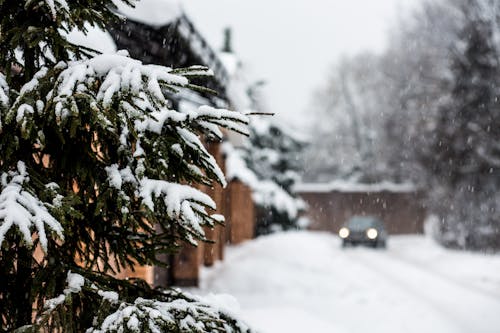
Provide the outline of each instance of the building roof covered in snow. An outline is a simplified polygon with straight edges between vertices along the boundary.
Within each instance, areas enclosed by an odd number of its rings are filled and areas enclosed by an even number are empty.
[[[85,23],[84,27],[87,33],[85,33],[75,28],[70,31],[66,36],[69,42],[74,44],[83,46],[98,51],[102,53],[115,53],[117,50],[116,45],[112,37],[108,32],[101,29],[99,27],[93,26],[89,23]]]
[[[127,5],[121,1],[113,1],[118,8],[119,13],[129,19],[145,24],[155,26],[162,26],[170,24],[179,18],[183,12],[181,4],[179,0],[142,0],[135,2],[134,7],[132,7]]]
[[[400,193],[413,192],[417,190],[416,186],[411,183],[395,183],[386,181],[370,184],[366,184],[350,182],[340,180],[336,180],[328,183],[303,183],[299,184],[295,187],[295,191],[302,193],[310,192],[315,193],[340,192],[391,192]]]
[[[223,106],[227,100],[226,87],[228,80],[228,73],[218,56],[182,10],[178,0],[142,0],[137,3],[135,8],[123,5],[118,6],[119,13],[126,18],[123,22],[111,28],[110,31],[118,49],[127,49],[132,57],[139,59],[145,63],[151,63],[178,68],[196,65],[208,66],[214,73],[214,78],[204,78],[200,81],[192,80],[193,83],[205,86],[217,92],[217,95],[206,93],[199,93],[214,106]],[[204,105],[208,101],[203,101]]]

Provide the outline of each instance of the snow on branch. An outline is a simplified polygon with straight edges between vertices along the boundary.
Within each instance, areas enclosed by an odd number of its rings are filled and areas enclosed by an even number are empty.
[[[2,123],[5,111],[8,110],[10,104],[10,100],[9,95],[10,97],[9,87],[5,79],[5,77],[1,72],[0,74],[0,131],[2,128]]]
[[[82,93],[87,91],[88,80],[92,81],[97,78],[102,82],[97,93],[97,101],[102,103],[103,107],[106,108],[110,106],[115,97],[120,97],[129,92],[136,95],[143,91],[147,91],[147,96],[144,96],[152,106],[156,104],[163,106],[167,105],[167,99],[162,90],[162,84],[168,84],[174,86],[188,86],[188,80],[184,77],[179,75],[171,74],[172,68],[155,65],[143,65],[140,61],[132,59],[127,56],[121,51],[115,54],[103,54],[87,60],[69,63],[67,68],[59,75],[59,79],[60,83],[54,93],[54,100],[64,105],[67,97],[72,95],[76,92]]]
[[[196,134],[182,127],[178,127],[177,131],[183,140],[185,144],[193,149],[198,150],[203,154],[202,158],[206,163],[205,167],[207,167],[210,171],[216,175],[218,182],[222,184],[223,188],[227,185],[224,174],[216,162],[215,158],[207,151],[200,139]]]
[[[123,183],[137,184],[137,181],[130,168],[128,167],[119,170],[118,164],[113,164],[105,168],[106,173],[107,171],[108,177],[108,181],[111,187],[121,190]]]
[[[82,288],[84,285],[85,281],[84,277],[79,274],[68,271],[66,280],[67,286],[64,290],[62,294],[54,298],[46,300],[44,304],[44,309],[46,310],[45,314],[49,313],[62,304],[66,301],[67,296],[73,293],[77,293],[81,292]]]
[[[45,206],[44,203],[27,191],[23,189],[23,185],[29,181],[29,179],[24,162],[19,161],[17,165],[17,171],[13,171],[6,173],[2,173],[1,178],[0,207],[0,245],[2,244],[7,232],[15,226],[21,234],[28,247],[33,245],[32,234],[31,228],[36,228],[42,249],[47,253],[47,237],[44,225],[48,226],[63,240],[63,229],[59,222],[51,215]]]
[[[60,124],[64,125],[69,117],[78,117],[80,112],[77,98],[85,98],[102,123],[112,130],[121,126],[128,127],[124,123],[116,124],[113,117],[114,112],[107,112],[112,108],[127,116],[122,119],[130,119],[134,125],[134,129],[138,134],[149,133],[162,134],[163,129],[169,129],[174,126],[204,133],[218,138],[222,136],[219,126],[247,135],[248,117],[237,112],[202,106],[197,110],[185,113],[170,109],[168,94],[177,92],[180,88],[192,89],[188,79],[193,72],[211,74],[210,70],[198,66],[181,70],[155,65],[144,65],[140,61],[132,59],[123,51],[119,51],[115,54],[103,54],[90,59],[58,64],[53,72],[43,68],[21,89],[19,97],[9,111],[8,119],[13,119],[24,128],[33,116],[35,110],[40,110],[39,105],[54,105],[50,110],[54,113]],[[43,81],[54,81],[54,88],[45,96],[33,96]],[[31,105],[33,100],[41,101],[35,105]],[[41,99],[47,99],[45,104]],[[194,141],[189,139],[187,144]]]
[[[6,81],[5,77],[1,72],[0,75],[0,110],[3,108],[7,109],[9,106],[9,87]]]
[[[117,142],[102,142],[117,151],[121,159],[121,163],[110,163],[105,169],[109,186],[117,190],[123,198],[130,198],[134,195],[131,191],[139,192],[144,205],[154,211],[154,199],[163,198],[170,219],[177,219],[188,234],[203,237],[202,225],[212,225],[216,220],[206,213],[205,208],[214,208],[214,203],[209,197],[189,186],[174,184],[181,181],[193,179],[207,185],[214,180],[225,186],[225,176],[214,158],[205,147],[201,136],[222,138],[221,127],[247,135],[248,117],[235,111],[203,107],[185,112],[171,109],[170,96],[181,89],[193,89],[187,77],[205,73],[209,75],[210,71],[199,66],[182,70],[155,65],[145,65],[120,51],[115,54],[103,54],[90,59],[60,63],[50,70],[42,69],[21,90],[19,96],[9,110],[6,119],[19,125],[25,137],[38,137],[36,117],[41,116],[49,122],[55,121],[62,136],[73,135],[73,128],[79,124],[83,114],[90,114],[92,131],[96,130],[98,140],[102,140],[111,132],[119,137]],[[183,170],[175,183],[154,179],[172,173],[167,162],[171,153],[180,159]],[[132,186],[121,189],[126,182]]]
[[[69,7],[66,1],[67,0],[44,0],[45,4],[47,5],[50,10],[53,19],[55,20],[57,16],[58,11],[63,10],[69,11]],[[27,4],[33,1],[31,0],[26,0]]]
[[[139,194],[142,199],[143,204],[147,206],[150,210],[155,211],[154,198],[158,198],[162,197],[165,205],[168,217],[172,219],[180,219],[184,228],[199,235],[205,235],[201,225],[204,222],[197,216],[200,214],[208,215],[205,211],[204,206],[215,209],[215,202],[206,194],[187,185],[182,185],[161,180],[149,179],[141,179]]]
[[[223,135],[218,126],[235,131],[244,135],[248,135],[248,131],[246,127],[248,123],[248,117],[238,112],[222,109],[217,109],[207,106],[202,106],[195,110],[192,110],[187,113],[183,113],[165,108],[150,113],[149,117],[145,117],[135,122],[135,132],[142,133],[149,131],[157,134],[161,134],[163,127],[170,125],[174,125],[181,139],[185,145],[202,154],[201,159],[204,163],[203,167],[208,170],[216,176],[216,180],[225,187],[226,183],[224,175],[220,168],[211,154],[207,151],[199,137],[188,125],[192,127],[200,126],[203,130],[205,134],[221,139]]]
[[[203,120],[220,126],[244,135],[248,136],[249,132],[247,126],[249,122],[249,118],[245,115],[238,112],[221,109],[216,109],[212,107],[208,106],[200,106],[197,112],[196,119]]]
[[[158,299],[137,297],[132,301],[126,301],[115,291],[101,289],[96,284],[92,283],[81,275],[68,271],[66,281],[66,287],[61,294],[44,302],[44,311],[36,320],[34,325],[25,326],[32,331],[45,331],[58,326],[51,326],[58,315],[65,312],[72,306],[74,294],[83,294],[100,304],[100,308],[94,319],[92,326],[85,331],[91,333],[118,332],[200,332],[252,333],[247,324],[237,318],[237,314],[227,309],[239,306],[233,298],[227,299],[227,295],[217,295],[211,294],[206,297],[199,297],[184,293],[178,289],[165,291],[156,295]],[[86,283],[88,288],[83,289]]]
[[[229,333],[244,332],[252,332],[244,322],[232,318],[219,308],[197,299],[179,298],[168,302],[141,298],[137,298],[133,304],[123,302],[115,312],[107,316],[97,327],[91,328],[86,332],[91,333],[118,332],[126,331],[129,332],[165,332],[169,331],[184,332],[225,332]]]

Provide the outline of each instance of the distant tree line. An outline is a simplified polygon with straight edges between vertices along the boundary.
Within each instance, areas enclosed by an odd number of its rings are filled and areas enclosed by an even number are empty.
[[[365,182],[376,182],[386,178],[395,181],[411,181],[426,189],[428,209],[440,217],[437,236],[446,245],[470,249],[485,249],[500,248],[500,20],[500,2],[496,0],[442,0],[426,1],[394,27],[387,49],[380,55],[367,53],[344,59],[335,66],[327,83],[315,96],[313,108],[320,119],[314,126],[315,143],[308,152],[306,178],[312,181],[324,181],[333,177]]]

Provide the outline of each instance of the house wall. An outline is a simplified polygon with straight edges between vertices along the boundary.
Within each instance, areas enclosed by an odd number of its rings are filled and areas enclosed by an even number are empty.
[[[426,214],[425,208],[421,203],[421,194],[418,192],[392,192],[388,191],[372,192],[350,192],[333,191],[324,193],[318,192],[304,192],[300,193],[301,197],[309,204],[308,215],[311,221],[310,229],[314,230],[329,231],[337,233],[341,226],[353,215],[372,215],[380,218],[384,223],[389,234],[414,234],[423,233],[423,224]]]
[[[234,244],[238,244],[246,240],[254,238],[255,226],[255,207],[253,202],[251,189],[241,181],[235,180],[230,183],[228,187],[228,194],[226,202],[227,211],[226,212],[226,236],[230,243]]]
[[[163,256],[162,261],[170,263],[170,268],[155,267],[153,275],[154,285],[165,287],[169,285],[184,286],[198,286],[200,266],[212,266],[215,262],[224,258],[224,248],[228,242],[237,244],[254,237],[255,219],[254,205],[251,196],[251,189],[240,181],[231,181],[224,190],[221,185],[215,183],[213,187],[203,186],[199,188],[212,197],[218,209],[209,213],[222,214],[225,218],[224,226],[218,225],[214,228],[205,228],[205,234],[210,243],[199,241],[197,247],[184,243],[176,255]],[[213,142],[206,143],[207,149],[215,158],[219,166],[225,166],[219,143]]]
[[[199,242],[197,247],[186,244],[182,246],[179,253],[175,255],[172,264],[172,284],[179,286],[197,286],[199,282],[200,265],[211,266],[218,260],[222,260],[224,255],[224,248],[227,243],[237,244],[254,237],[255,217],[254,206],[251,197],[251,191],[249,187],[238,181],[232,181],[225,190],[214,188],[208,189],[207,193],[212,196],[217,203],[221,204],[216,213],[224,213],[225,219],[225,226],[218,226],[213,229],[205,228],[206,237],[216,243],[209,243]],[[158,272],[163,269],[157,268]]]

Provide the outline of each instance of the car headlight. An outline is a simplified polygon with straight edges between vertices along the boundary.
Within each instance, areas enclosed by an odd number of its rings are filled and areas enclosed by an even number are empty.
[[[366,232],[366,235],[368,238],[373,240],[373,239],[377,238],[378,235],[378,231],[377,230],[373,228],[369,228]]]
[[[346,238],[349,236],[349,232],[350,233],[348,228],[344,227],[339,230],[339,236],[342,238]]]

